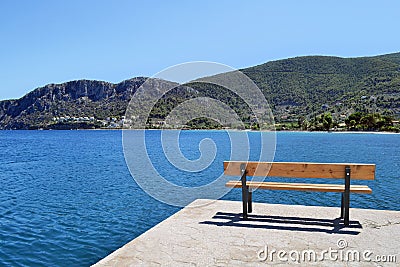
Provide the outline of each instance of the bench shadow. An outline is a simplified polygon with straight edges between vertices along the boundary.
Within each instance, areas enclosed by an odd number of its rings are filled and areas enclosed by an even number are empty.
[[[318,232],[332,234],[338,234],[357,235],[361,232],[362,226],[359,221],[350,221],[349,226],[345,226],[342,219],[338,218],[334,219],[324,219],[300,217],[274,216],[264,215],[248,214],[248,219],[242,219],[242,213],[237,213],[217,212],[210,221],[204,221],[199,224],[204,224],[220,226],[246,227],[253,228],[283,230],[309,232]]]

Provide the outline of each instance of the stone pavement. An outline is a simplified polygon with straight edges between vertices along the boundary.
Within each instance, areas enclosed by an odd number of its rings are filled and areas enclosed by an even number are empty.
[[[199,199],[130,242],[94,265],[98,267],[103,266],[285,266],[289,265],[306,266],[400,266],[400,212],[362,209],[350,209],[350,226],[345,227],[338,218],[341,208],[253,203],[253,212],[247,221],[241,220],[241,202],[217,200],[219,201]]]

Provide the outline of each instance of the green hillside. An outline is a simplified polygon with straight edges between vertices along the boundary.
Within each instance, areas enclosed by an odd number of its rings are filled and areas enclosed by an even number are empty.
[[[316,115],[327,111],[331,112],[336,119],[340,119],[340,115],[348,115],[357,111],[366,112],[376,112],[399,117],[400,107],[400,53],[381,56],[357,58],[345,58],[321,56],[311,56],[294,58],[270,62],[241,70],[246,74],[260,87],[273,108],[277,121],[295,119],[302,115],[311,118]]]

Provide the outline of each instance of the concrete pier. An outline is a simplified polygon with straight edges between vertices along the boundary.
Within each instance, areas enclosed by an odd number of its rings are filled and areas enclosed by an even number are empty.
[[[246,221],[241,220],[241,202],[219,200],[215,201],[199,199],[130,242],[97,263],[95,267],[106,266],[285,266],[289,265],[306,266],[400,266],[400,212],[362,209],[350,209],[350,225],[345,228],[339,218],[340,208],[253,203],[253,212]]]

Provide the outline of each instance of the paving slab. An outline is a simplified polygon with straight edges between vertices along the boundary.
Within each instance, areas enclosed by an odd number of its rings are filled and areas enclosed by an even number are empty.
[[[189,205],[93,265],[97,267],[104,266],[294,266],[400,266],[400,211],[360,209],[350,209],[350,224],[347,228],[339,218],[340,208],[257,203],[253,203],[253,211],[248,220],[241,220],[241,202],[233,201],[199,199]]]

